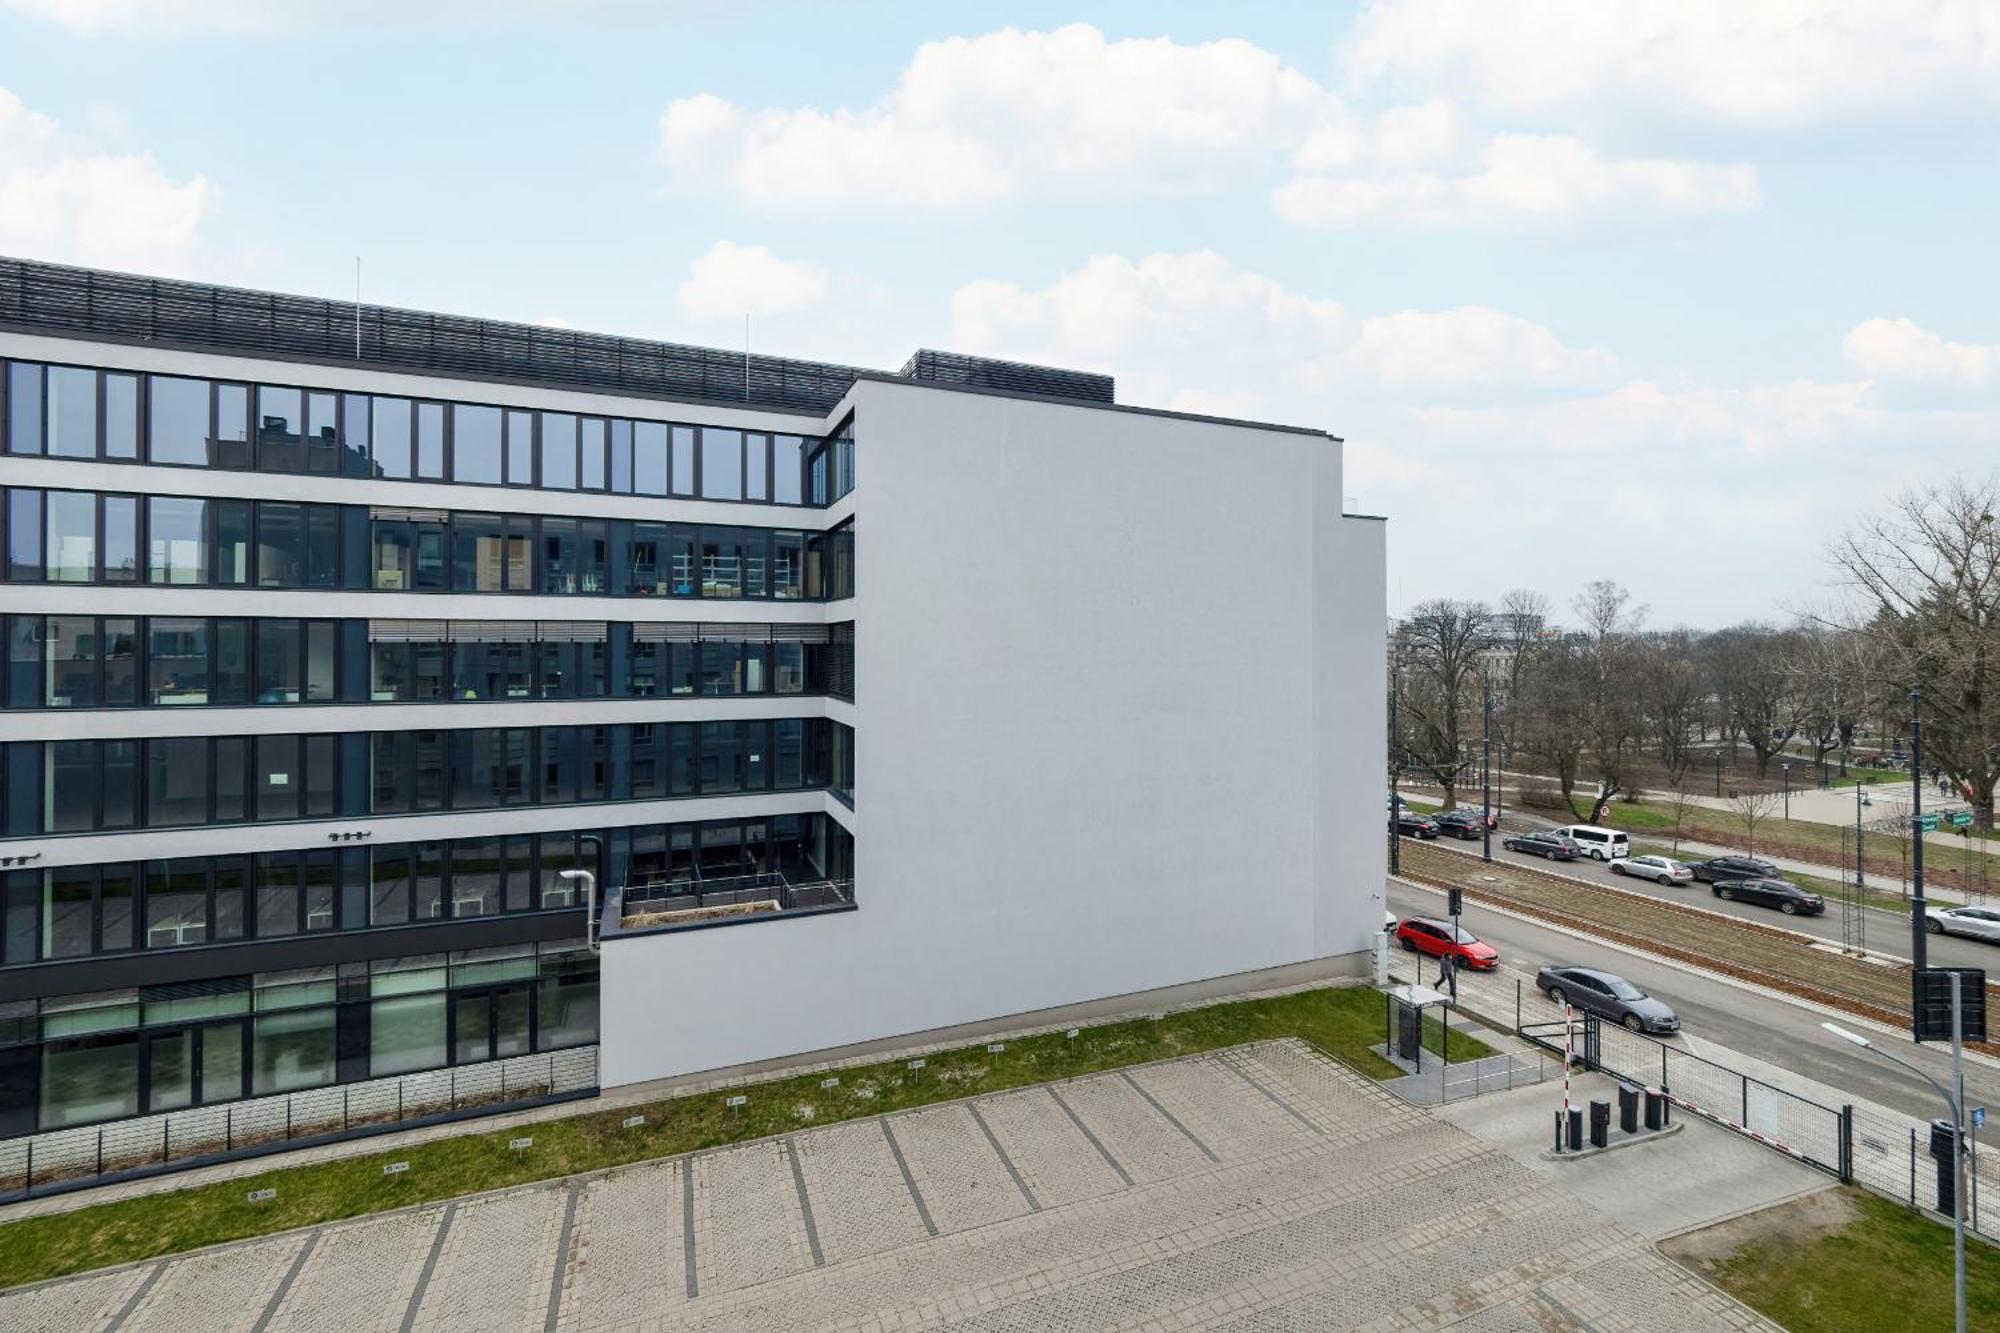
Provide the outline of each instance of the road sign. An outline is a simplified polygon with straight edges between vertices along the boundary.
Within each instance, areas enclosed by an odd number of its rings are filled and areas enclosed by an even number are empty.
[[[1955,827],[1966,827],[1972,824],[1973,817],[1970,811],[1954,811],[1949,814],[1950,823]]]
[[[1928,832],[1937,831],[1939,827],[1939,820],[1937,814],[1926,814],[1916,817],[1916,822],[1921,831]]]
[[[1971,1109],[1971,1127],[1975,1132],[1984,1129],[1986,1121],[1986,1107],[1976,1107]]]

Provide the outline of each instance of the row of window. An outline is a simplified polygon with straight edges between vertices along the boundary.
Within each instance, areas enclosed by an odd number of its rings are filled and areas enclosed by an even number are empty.
[[[132,495],[15,487],[6,489],[5,578],[13,582],[241,587],[640,597],[832,600],[853,594],[852,522],[825,533],[728,526],[402,509],[280,501]]]
[[[824,507],[853,488],[852,422],[826,438],[556,412],[210,380],[13,361],[0,376],[6,451],[12,454],[275,473],[458,483]]]
[[[852,805],[852,731],[843,724],[823,719],[756,719],[709,722],[414,730],[387,732],[90,739],[5,744],[4,828],[9,837],[102,831],[705,796],[830,788]]]
[[[433,622],[274,618],[118,617],[17,615],[4,618],[8,658],[4,706],[15,709],[694,697],[836,693],[852,700],[853,626],[760,627],[612,622]]]
[[[421,956],[23,1003],[0,1011],[0,1137],[43,1131],[589,1044],[598,1036],[598,960],[576,943]]]
[[[576,884],[562,872],[587,868],[607,889],[631,883],[731,884],[759,877],[794,885],[852,878],[852,836],[822,813],[808,813],[547,833],[98,864],[7,872],[0,880],[0,963],[9,966],[135,952],[425,924],[498,915],[573,910],[583,906]]]

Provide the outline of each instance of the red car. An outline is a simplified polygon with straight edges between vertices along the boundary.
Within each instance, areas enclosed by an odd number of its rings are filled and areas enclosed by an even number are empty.
[[[1450,922],[1423,918],[1411,918],[1403,921],[1396,931],[1396,938],[1405,950],[1437,957],[1451,955],[1459,966],[1479,970],[1492,970],[1498,966],[1498,951],[1462,928],[1455,930]]]

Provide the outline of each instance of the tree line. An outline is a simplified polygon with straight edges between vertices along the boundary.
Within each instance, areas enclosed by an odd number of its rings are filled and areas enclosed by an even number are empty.
[[[1781,755],[1809,762],[1814,773],[1907,748],[1911,688],[1921,687],[1925,767],[1936,767],[1971,804],[1977,829],[1991,830],[2000,751],[2000,478],[1980,485],[1959,481],[1910,491],[1858,523],[1829,546],[1828,563],[1844,604],[1710,630],[1648,627],[1644,610],[1613,580],[1588,582],[1569,602],[1570,617],[1558,627],[1549,597],[1533,588],[1511,591],[1497,605],[1445,597],[1421,603],[1391,632],[1389,665],[1397,703],[1392,747],[1406,769],[1442,787],[1447,808],[1480,777],[1483,704],[1491,694],[1493,762],[1498,770],[1531,770],[1552,779],[1575,818],[1596,819],[1610,801],[1644,787],[1683,792],[1698,777],[1690,770],[1725,750],[1768,782]]]

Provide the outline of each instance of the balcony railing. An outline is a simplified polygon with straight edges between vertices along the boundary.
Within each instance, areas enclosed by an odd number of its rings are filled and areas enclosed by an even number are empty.
[[[620,931],[627,932],[695,925],[747,916],[839,908],[852,905],[852,881],[825,879],[795,882],[779,872],[762,872],[714,878],[662,877],[630,882],[619,891],[618,908],[612,915]]]
[[[598,1046],[592,1045],[308,1090],[0,1141],[0,1201],[66,1191],[114,1180],[187,1169],[211,1162],[280,1151],[307,1142],[321,1142],[593,1095],[598,1087]]]

